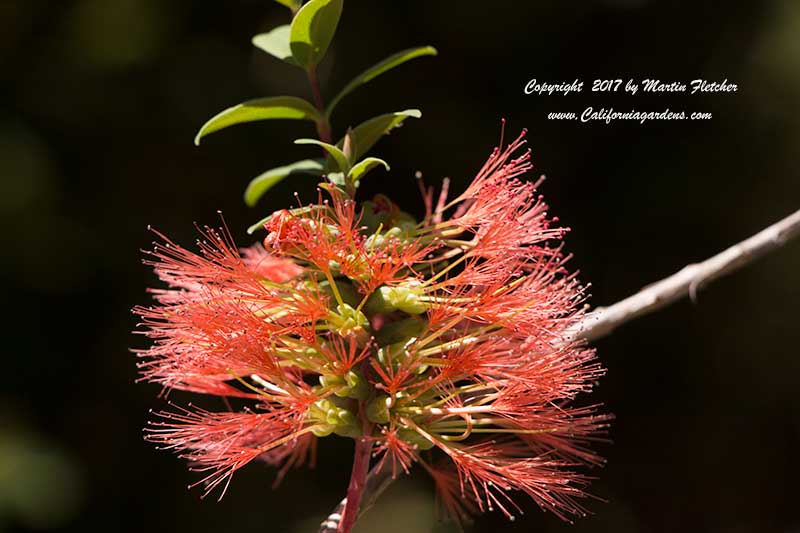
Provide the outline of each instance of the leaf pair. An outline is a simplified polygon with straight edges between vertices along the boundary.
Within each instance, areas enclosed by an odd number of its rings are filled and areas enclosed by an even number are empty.
[[[381,137],[400,125],[409,117],[421,118],[420,110],[411,109],[378,116],[359,125],[350,132],[355,149],[349,159],[343,150],[344,139],[340,140],[335,146],[312,139],[301,139],[295,142],[299,144],[316,144],[321,146],[329,153],[332,164],[322,159],[307,159],[269,170],[255,178],[249,184],[245,193],[245,203],[252,207],[270,188],[285,178],[301,175],[320,177],[327,173],[342,172],[340,185],[344,185],[347,178],[355,185],[368,172],[379,165],[384,165],[388,171],[389,166],[386,162],[377,158],[367,158],[353,165],[350,161],[357,161],[373,147]]]
[[[328,153],[335,167],[335,171],[327,173],[329,180],[336,185],[342,186],[349,190],[357,188],[360,180],[371,170],[379,165],[383,165],[387,171],[390,170],[388,163],[381,159],[373,157],[368,157],[361,161],[354,164],[345,152],[337,146],[322,142],[315,139],[297,139],[294,144],[302,144],[306,145],[311,144],[320,146]],[[353,135],[352,131],[349,135]]]
[[[426,46],[406,50],[398,53],[371,67],[360,74],[341,90],[328,106],[323,117],[317,109],[309,102],[301,98],[289,96],[270,97],[251,100],[224,110],[205,123],[201,128],[195,138],[195,144],[198,145],[203,137],[230,126],[242,123],[273,119],[285,119],[308,120],[318,124],[324,119],[329,118],[335,106],[347,95],[360,86],[376,78],[382,74],[414,58],[436,54],[435,47]],[[265,35],[269,35],[284,27],[280,27],[269,34],[257,35],[254,41]]]

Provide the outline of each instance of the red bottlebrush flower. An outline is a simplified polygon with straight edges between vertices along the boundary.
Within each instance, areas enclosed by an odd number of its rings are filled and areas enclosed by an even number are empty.
[[[567,230],[558,226],[533,184],[519,179],[532,168],[521,136],[507,147],[497,148],[467,190],[448,203],[446,183],[435,204],[433,190],[422,188],[427,214],[418,222],[382,195],[360,205],[330,183],[322,186],[330,198],[295,210],[277,211],[267,220],[265,246],[238,251],[228,233],[205,229],[198,254],[166,241],[155,248],[148,261],[168,288],[153,290],[156,306],[136,308],[152,347],[140,351],[142,377],[166,388],[234,398],[252,405],[240,411],[213,412],[196,408],[163,414],[148,429],[148,438],[187,457],[196,469],[207,472],[207,490],[228,483],[234,471],[256,458],[281,467],[278,478],[314,454],[316,439],[333,434],[353,438],[396,476],[419,461],[435,480],[443,505],[460,524],[473,512],[497,509],[511,517],[520,509],[514,493],[522,493],[563,519],[586,513],[580,502],[587,480],[578,467],[603,463],[588,447],[606,427],[608,416],[596,415],[596,406],[573,405],[578,396],[589,391],[603,372],[591,350],[570,340],[569,330],[580,317],[585,290],[567,269],[561,241]]]

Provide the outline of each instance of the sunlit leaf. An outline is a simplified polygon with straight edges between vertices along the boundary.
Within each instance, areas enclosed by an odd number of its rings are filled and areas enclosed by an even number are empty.
[[[334,97],[327,108],[326,113],[329,116],[342,98],[360,86],[370,81],[388,71],[406,62],[419,57],[437,54],[437,50],[430,46],[426,46],[405,50],[395,54],[374,65],[357,76]]]
[[[296,139],[293,143],[300,145],[316,145],[321,147],[328,152],[339,170],[346,173],[350,170],[350,164],[347,157],[341,149],[336,146],[314,139],[305,139]]]
[[[288,8],[294,12],[295,11],[299,8],[302,2],[302,0],[274,0],[278,3]]]
[[[312,67],[318,64],[324,56],[335,33],[340,18],[344,0],[310,0],[296,14],[291,24],[290,43],[292,54],[297,63],[306,68]]]
[[[285,166],[274,168],[263,173],[251,181],[246,190],[244,195],[245,203],[249,206],[254,206],[263,195],[272,187],[284,179],[291,176],[300,175],[322,176],[324,166],[322,160],[309,159],[296,162]]]
[[[381,159],[373,157],[368,157],[354,165],[350,171],[348,177],[349,181],[354,184],[358,184],[359,180],[371,170],[378,166],[383,165],[387,171],[391,169],[387,162]]]
[[[333,184],[340,187],[345,187],[346,183],[345,174],[342,172],[328,172],[326,175],[328,181]]]
[[[286,24],[275,28],[269,32],[257,35],[252,38],[253,45],[273,56],[290,64],[297,66],[298,64],[293,57],[290,45],[290,25]]]
[[[273,97],[251,100],[227,109],[221,112],[205,123],[198,133],[195,138],[195,144],[199,145],[201,139],[205,136],[227,127],[238,124],[255,121],[275,119],[287,119],[319,121],[320,117],[316,109],[308,102],[300,98],[288,96]]]
[[[417,118],[421,118],[421,112],[415,108],[403,111],[377,116],[362,123],[352,130],[352,134],[355,140],[355,144],[356,150],[353,157],[354,160],[358,160],[371,149],[382,136],[387,134],[393,129],[400,126],[408,117]],[[343,145],[343,139],[336,144],[340,149]]]

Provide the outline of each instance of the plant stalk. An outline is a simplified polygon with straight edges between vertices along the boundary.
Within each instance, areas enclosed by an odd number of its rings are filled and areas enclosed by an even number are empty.
[[[316,72],[316,67],[311,66],[307,71],[307,75],[311,88],[314,103],[322,118],[317,123],[317,129],[320,140],[326,143],[332,143],[332,136],[330,123],[325,113],[324,103],[321,94],[320,84]]]
[[[367,482],[372,446],[372,442],[367,436],[363,436],[355,440],[355,446],[353,464],[350,481],[347,492],[346,502],[340,523],[339,522],[338,533],[350,533],[357,519],[361,502],[363,492]]]

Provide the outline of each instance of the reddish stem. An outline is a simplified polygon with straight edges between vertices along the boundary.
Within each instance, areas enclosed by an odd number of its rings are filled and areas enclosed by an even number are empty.
[[[328,143],[332,143],[332,135],[330,125],[325,113],[324,104],[322,99],[320,86],[315,67],[310,67],[307,72],[308,77],[311,88],[315,106],[319,111],[322,118],[317,124],[318,133],[321,141]]]
[[[369,468],[372,446],[372,442],[367,436],[363,436],[355,440],[354,458],[350,481],[347,492],[346,503],[339,526],[338,533],[350,533],[357,519],[363,492],[365,487]]]

